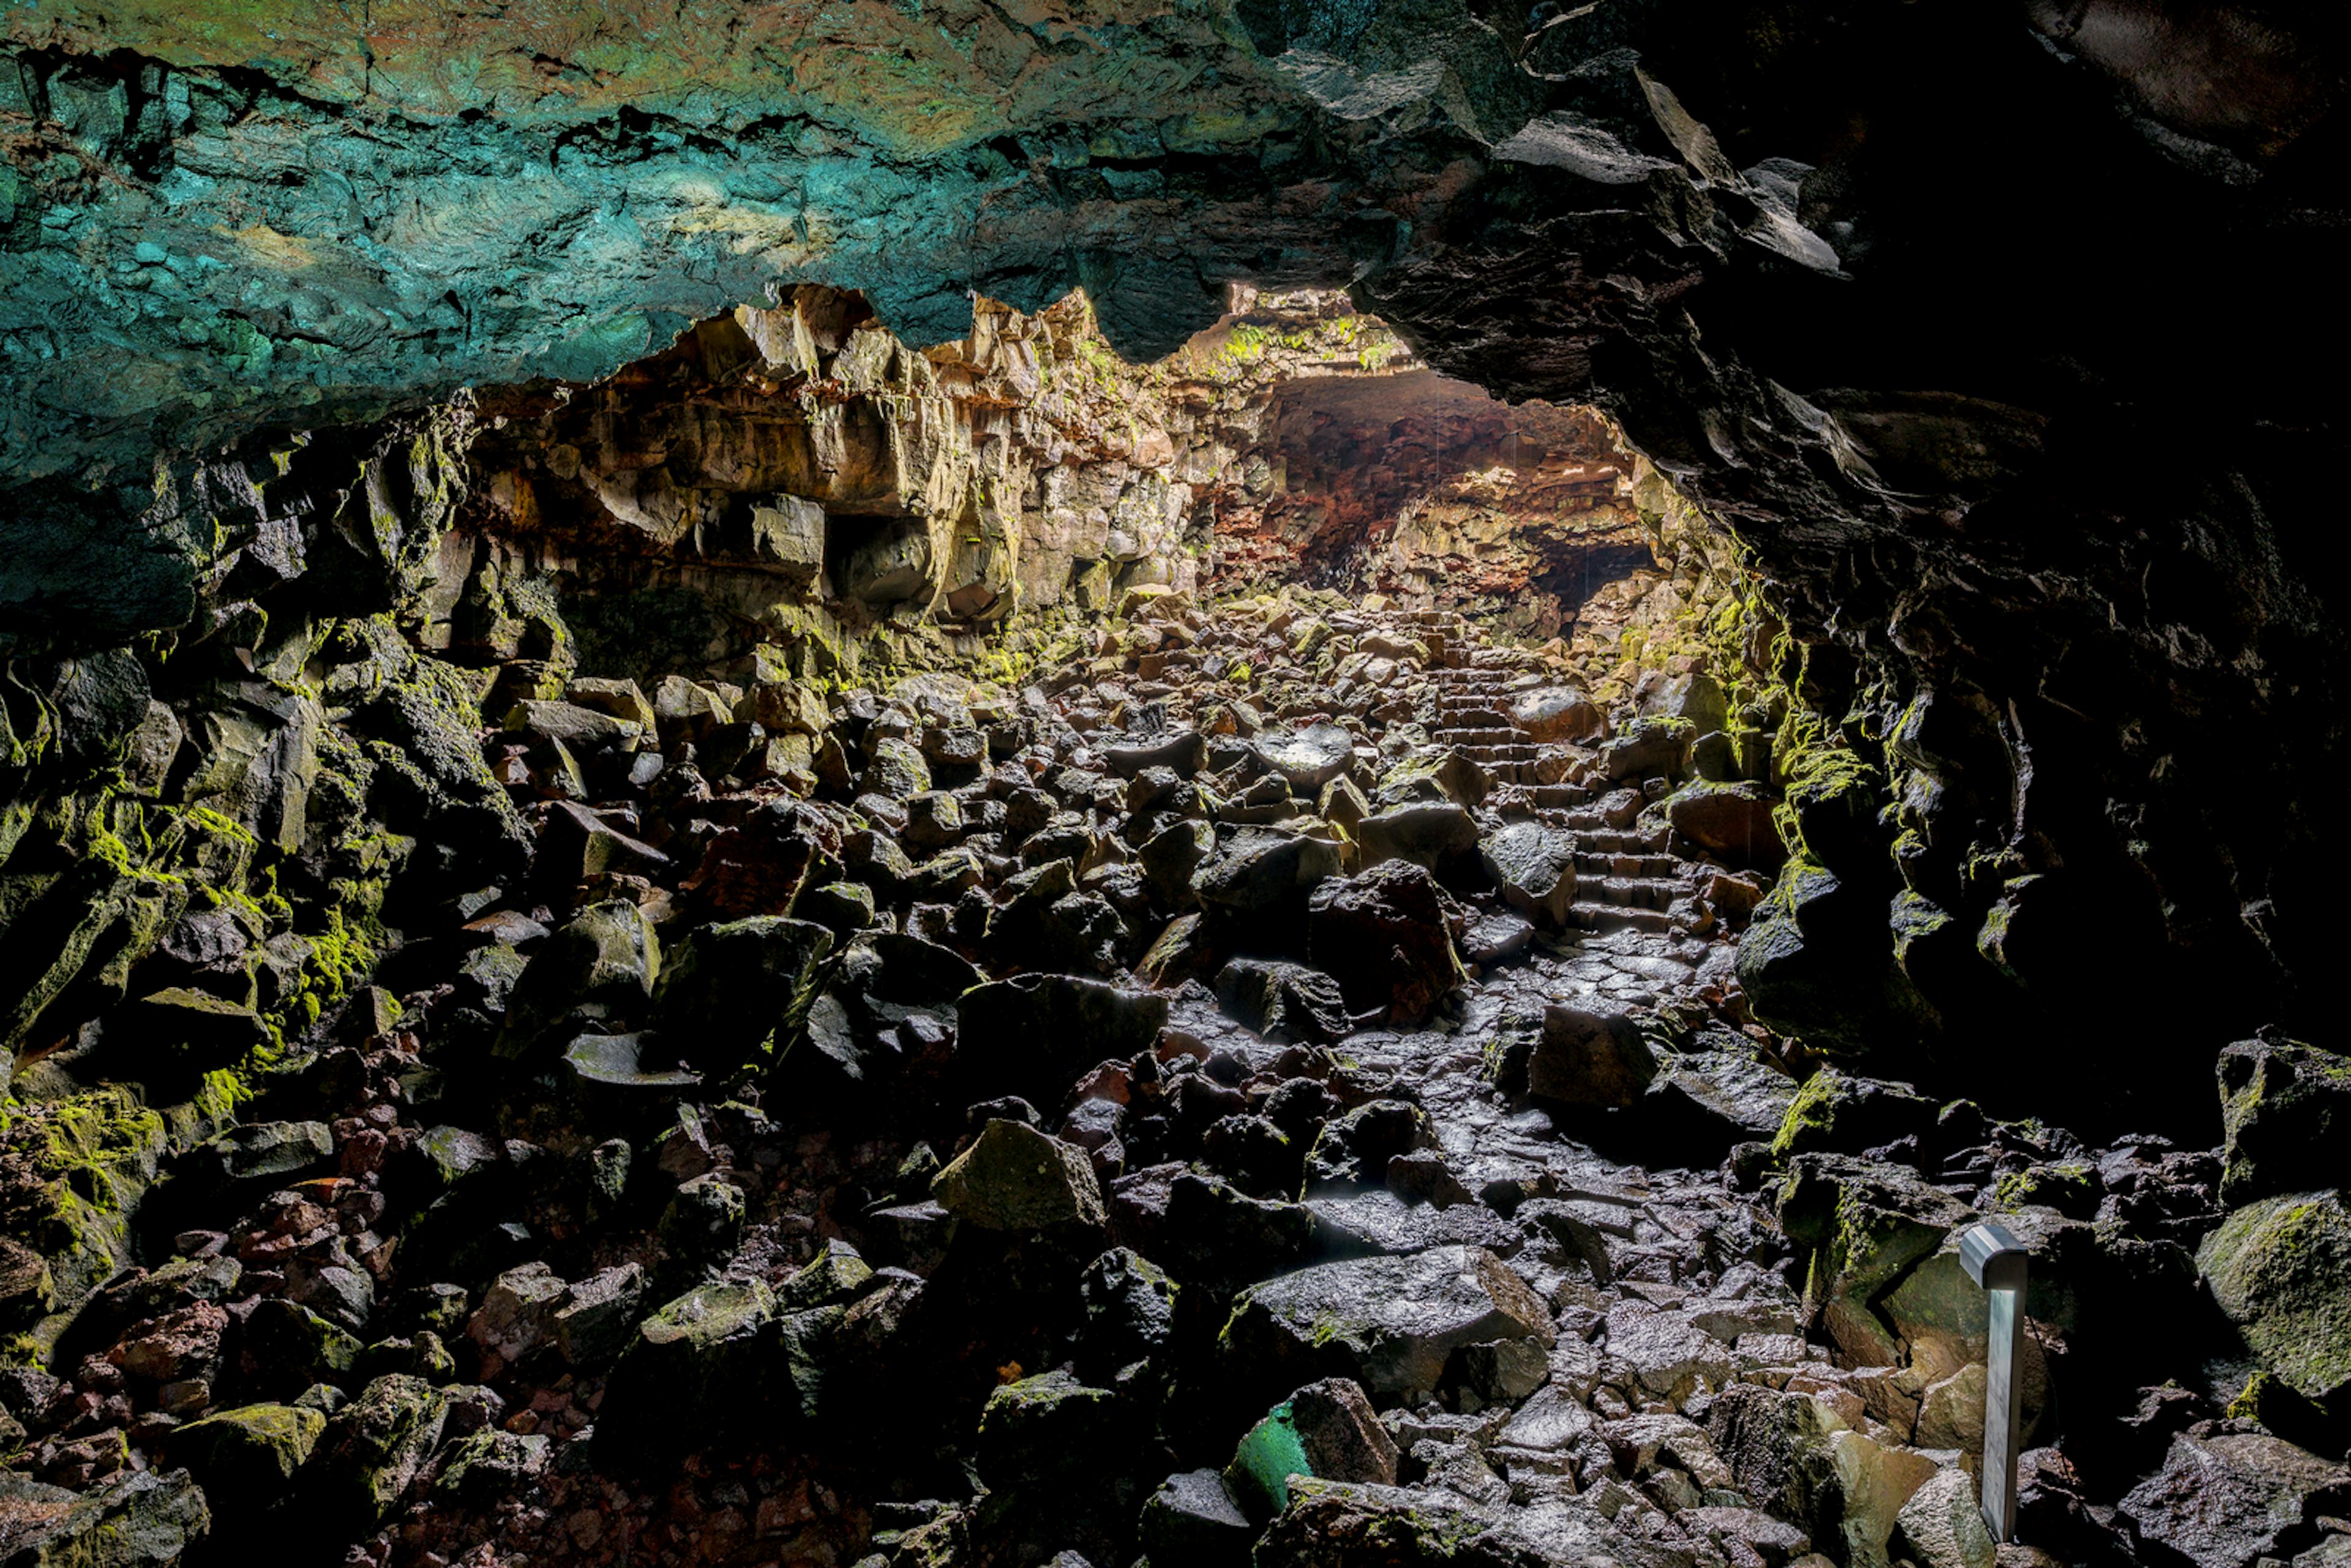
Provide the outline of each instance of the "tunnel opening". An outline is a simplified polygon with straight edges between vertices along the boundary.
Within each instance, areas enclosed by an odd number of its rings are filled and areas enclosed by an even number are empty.
[[[1676,1419],[1687,1475],[1736,1441],[1749,1334],[1862,1403],[1877,1466],[1970,1438],[1983,1403],[1967,1298],[1921,1257],[1875,1281],[1836,1217],[1864,1202],[1926,1230],[1972,1205],[2070,1235],[2116,1179],[2159,1235],[2198,1225],[2206,1168],[2145,1130],[2168,1093],[1989,1082],[1980,1038],[2033,1009],[2045,1040],[2068,977],[2032,972],[2031,937],[2092,912],[2022,899],[1961,953],[1890,870],[1882,768],[1918,765],[1910,790],[2000,792],[2019,738],[1976,709],[1917,705],[1873,748],[1828,651],[1801,645],[1741,545],[1591,408],[1502,401],[1437,371],[1341,294],[1233,289],[1226,317],[1161,364],[1120,361],[1078,294],[1031,315],[980,299],[967,340],[917,351],[844,292],[814,287],[703,322],[601,382],[510,388],[278,463],[281,484],[373,441],[358,486],[252,504],[321,548],[371,542],[393,609],[356,615],[332,578],[240,568],[173,662],[62,664],[43,710],[172,824],[87,946],[23,946],[16,1086],[39,1134],[136,1082],[207,1174],[161,1185],[22,1325],[50,1366],[187,1364],[268,1411],[398,1402],[473,1426],[439,1457],[400,1550],[448,1556],[486,1529],[513,1551],[578,1550],[581,1519],[648,1544],[707,1527],[747,1474],[781,1533],[807,1552],[955,1535],[996,1553],[1165,1552],[1256,1484],[1211,1467],[1268,1401],[1311,1372],[1369,1435],[1512,1409],[1554,1375],[1557,1310],[1604,1326],[1587,1419]],[[2044,1303],[2024,1432],[2066,1442],[2053,1379],[2087,1406],[2121,1397],[2144,1340],[2054,1345]],[[147,1261],[257,1281],[242,1332],[175,1309],[222,1350],[148,1352]],[[1426,1296],[1415,1268],[1458,1254],[1478,1329],[1458,1347],[1409,1325],[1323,1338],[1321,1316]],[[1490,1450],[1395,1439],[1369,1479],[1423,1487]],[[82,1220],[28,1165],[25,1231],[46,1247]],[[15,885],[61,930],[98,884],[71,873]],[[892,1410],[977,1428],[968,1457],[925,1458]],[[218,1402],[142,1371],[121,1381],[120,1414]],[[1085,1479],[1092,1500],[1029,1521],[992,1501]],[[1762,1194],[1778,1228],[1741,1263],[1718,1251]],[[1098,1412],[1126,1379],[1161,1411],[1147,1437]],[[628,1489],[689,1453],[705,1481],[664,1501]],[[48,1478],[82,1476],[71,1427],[45,1416]],[[102,1142],[79,1157],[117,1183],[147,1166]],[[493,1527],[483,1500],[515,1490],[545,1501]],[[1975,962],[2032,994],[1981,1006]],[[2064,1104],[2079,1131],[2007,1115]],[[269,864],[266,900],[225,891]]]

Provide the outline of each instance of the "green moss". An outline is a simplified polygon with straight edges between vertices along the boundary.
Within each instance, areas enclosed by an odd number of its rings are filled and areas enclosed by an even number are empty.
[[[1790,1104],[1771,1146],[1773,1158],[1784,1159],[1803,1146],[1823,1145],[1831,1132],[1834,1107],[1840,1092],[1841,1081],[1834,1071],[1823,1068],[1803,1082]]]

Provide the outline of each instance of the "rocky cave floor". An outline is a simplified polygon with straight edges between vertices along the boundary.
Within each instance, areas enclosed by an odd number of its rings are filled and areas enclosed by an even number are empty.
[[[1726,744],[1719,688],[1685,656],[1608,713],[1578,695],[1579,671],[1470,638],[1442,618],[1297,592],[1214,605],[1146,590],[1075,659],[1010,690],[922,674],[883,692],[578,680],[482,737],[494,772],[538,828],[529,878],[465,894],[443,930],[416,930],[229,1128],[176,1159],[141,1212],[143,1257],[81,1312],[51,1364],[0,1370],[0,1563],[287,1561],[1129,1565],[1618,1563],[1655,1568],[2176,1563],[2336,1568],[2351,1560],[2351,1481],[2335,1429],[2207,1323],[2190,1250],[2262,1183],[2254,1153],[2067,1132],[1823,1067],[1745,1016],[1733,958],[1779,855],[1767,769]],[[1975,1514],[1985,1316],[1953,1239],[1991,1214],[2033,1247],[2020,1546],[1995,1547]],[[2222,1071],[2279,1073],[2298,1047],[2236,1046]],[[1324,685],[1308,663],[1332,638],[1353,643]],[[200,992],[206,949],[166,946]],[[19,1135],[0,1184],[33,1180]]]

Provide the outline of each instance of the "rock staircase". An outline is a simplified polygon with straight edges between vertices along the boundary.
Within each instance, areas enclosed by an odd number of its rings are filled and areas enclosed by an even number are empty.
[[[1677,927],[1672,906],[1688,896],[1702,869],[1667,852],[1667,833],[1632,831],[1633,808],[1622,800],[1603,807],[1604,791],[1559,778],[1541,745],[1509,717],[1514,695],[1544,670],[1533,655],[1464,639],[1458,620],[1435,612],[1415,612],[1401,619],[1431,650],[1427,678],[1437,690],[1431,739],[1476,762],[1499,787],[1493,803],[1507,815],[1528,817],[1574,834],[1577,845],[1578,894],[1570,918],[1585,930],[1665,933]]]

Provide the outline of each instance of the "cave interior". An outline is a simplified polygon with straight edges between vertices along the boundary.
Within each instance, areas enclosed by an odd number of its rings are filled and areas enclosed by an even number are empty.
[[[2351,267],[2351,18],[2298,0],[1732,0],[1700,11],[1637,0],[650,0],[639,5],[45,0],[0,9],[0,1568],[716,1564],[720,1568],[2351,1568],[2351,1049],[2332,1003],[2347,635],[2337,561]],[[2028,1258],[2012,1350],[1976,1273],[1988,1235]]]

